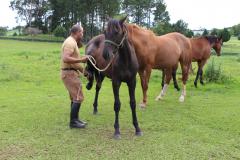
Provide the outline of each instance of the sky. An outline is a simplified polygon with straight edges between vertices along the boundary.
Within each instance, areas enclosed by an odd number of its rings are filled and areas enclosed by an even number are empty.
[[[166,5],[170,15],[171,21],[173,23],[180,19],[181,19],[188,23],[190,29],[197,29],[204,28],[208,29],[230,27],[236,24],[240,24],[240,16],[239,12],[240,0],[165,0]],[[11,28],[18,25],[15,18],[18,15],[10,9],[9,6],[10,0],[0,0],[0,26],[8,26]]]

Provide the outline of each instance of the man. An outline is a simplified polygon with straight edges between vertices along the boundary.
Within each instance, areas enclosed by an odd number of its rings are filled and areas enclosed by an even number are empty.
[[[72,27],[70,31],[71,35],[65,40],[62,46],[61,67],[61,77],[64,84],[69,93],[71,102],[70,120],[69,127],[72,128],[84,128],[88,124],[85,122],[80,120],[79,117],[79,112],[82,101],[83,103],[84,95],[83,97],[81,82],[79,78],[80,74],[80,72],[83,72],[83,67],[79,64],[87,62],[87,57],[85,56],[80,57],[79,50],[78,48],[81,47],[81,40],[83,36],[83,28],[79,25],[77,24]]]

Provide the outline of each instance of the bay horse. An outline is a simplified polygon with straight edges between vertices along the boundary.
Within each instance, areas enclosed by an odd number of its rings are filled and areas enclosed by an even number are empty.
[[[222,40],[222,36],[219,37],[215,36],[201,36],[203,37],[191,38],[190,37],[190,41],[192,46],[192,62],[197,62],[198,64],[198,69],[196,77],[194,83],[194,85],[197,89],[197,83],[200,76],[200,82],[202,85],[204,84],[203,79],[203,68],[209,58],[210,58],[211,54],[211,49],[214,49],[218,57],[219,56],[221,55],[221,49],[223,41]],[[178,84],[176,78],[176,71],[173,71],[173,77],[174,85],[176,89],[178,88]],[[162,73],[162,88],[164,84],[163,83],[165,76],[164,70]]]
[[[98,94],[103,80],[105,76],[106,76],[112,80],[112,85],[114,97],[114,101],[115,121],[114,126],[115,130],[114,134],[114,138],[118,139],[120,138],[119,119],[119,114],[121,103],[119,97],[119,90],[122,82],[127,83],[129,93],[130,101],[130,108],[131,106],[133,124],[135,128],[135,135],[140,136],[142,135],[141,129],[139,127],[136,112],[135,87],[136,89],[136,75],[139,67],[135,51],[131,43],[128,38],[128,30],[124,23],[127,17],[120,20],[116,20],[112,19],[108,21],[107,27],[103,35],[98,36],[92,39],[87,45],[86,50],[86,54],[95,58],[96,64],[98,68],[103,68],[111,63],[110,67],[104,71],[99,73],[96,69],[92,64],[88,62],[86,70],[90,75],[89,75],[91,83],[95,74],[97,82],[96,91],[95,102],[97,103]],[[87,86],[88,89],[90,89],[92,85],[90,82]]]

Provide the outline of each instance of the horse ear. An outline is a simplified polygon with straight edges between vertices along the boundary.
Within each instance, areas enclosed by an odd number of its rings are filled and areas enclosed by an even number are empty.
[[[119,20],[119,22],[121,25],[125,22],[128,17],[128,15]]]

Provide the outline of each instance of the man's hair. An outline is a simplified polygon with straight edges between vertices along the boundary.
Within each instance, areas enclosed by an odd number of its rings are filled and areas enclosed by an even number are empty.
[[[73,34],[74,34],[84,29],[82,27],[80,24],[75,24],[75,26],[74,24],[70,30],[70,33]]]

